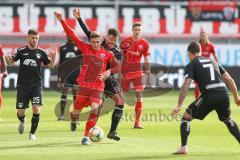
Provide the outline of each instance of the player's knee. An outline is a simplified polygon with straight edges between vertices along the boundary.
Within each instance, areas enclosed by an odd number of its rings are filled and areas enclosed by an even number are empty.
[[[141,99],[142,97],[142,92],[141,91],[137,91],[136,93],[136,97],[137,99]]]
[[[38,105],[33,105],[32,110],[34,114],[39,114],[40,112],[40,106]]]
[[[120,97],[117,97],[117,99],[116,103],[119,105],[123,105],[124,103],[124,99]]]
[[[25,115],[25,109],[18,109],[17,115],[21,117]]]
[[[91,113],[98,114],[99,113],[100,105],[95,103],[94,102],[91,106]]]
[[[191,115],[189,113],[185,112],[182,117],[182,121],[191,121],[192,119]]]

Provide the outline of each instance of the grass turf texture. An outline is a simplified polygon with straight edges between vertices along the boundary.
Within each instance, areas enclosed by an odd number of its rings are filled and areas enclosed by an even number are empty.
[[[177,102],[178,92],[174,91],[158,97],[148,98],[144,99],[143,124],[145,128],[142,130],[133,129],[133,122],[129,115],[134,113],[134,107],[126,106],[124,115],[124,120],[121,121],[118,130],[119,135],[122,139],[118,142],[104,138],[100,143],[94,143],[90,146],[81,146],[81,140],[85,126],[85,122],[81,122],[78,126],[77,132],[70,132],[69,121],[58,121],[54,113],[54,107],[60,99],[60,94],[48,91],[44,91],[44,106],[41,112],[41,117],[39,127],[36,135],[38,139],[35,141],[28,141],[28,133],[30,129],[31,114],[32,114],[31,108],[27,110],[27,120],[25,133],[22,135],[17,134],[18,121],[16,117],[15,104],[15,98],[16,92],[12,91],[3,91],[3,109],[0,116],[4,121],[0,123],[0,160],[20,160],[29,159],[33,160],[42,159],[60,160],[65,159],[77,160],[81,159],[88,160],[98,159],[99,160],[141,160],[148,159],[152,160],[157,159],[184,159],[225,160],[240,159],[240,150],[239,145],[233,137],[229,133],[224,124],[218,121],[217,114],[213,112],[203,121],[194,120],[191,124],[191,131],[189,141],[189,154],[185,156],[170,155],[180,146],[179,120],[164,119],[163,114],[168,115]],[[99,118],[97,126],[101,126],[107,135],[110,126],[111,112]],[[231,99],[232,116],[240,126],[240,108],[236,107]],[[194,98],[192,92],[189,92],[184,105],[185,108]],[[159,111],[163,115],[159,116]]]

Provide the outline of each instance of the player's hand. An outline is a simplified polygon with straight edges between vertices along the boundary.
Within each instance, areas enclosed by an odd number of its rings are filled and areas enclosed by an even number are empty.
[[[13,56],[11,55],[7,55],[5,56],[4,56],[7,64],[10,65],[13,63]]]
[[[151,88],[151,82],[150,73],[146,73],[149,75],[147,75],[146,84],[147,88]]]
[[[13,57],[10,55],[6,55],[4,56],[6,61],[8,61]]]
[[[52,58],[54,56],[55,58],[57,51],[58,46],[57,48],[58,45],[57,44],[50,44],[50,46],[48,50]]]
[[[6,78],[8,76],[8,72],[6,71],[2,73],[2,79]]]
[[[110,75],[110,70],[108,70],[100,74],[98,78],[102,81],[105,81]]]
[[[76,19],[80,19],[81,18],[80,9],[78,8],[73,10],[73,14]]]
[[[240,97],[239,96],[234,100],[236,105],[239,106],[240,106]]]
[[[181,108],[181,107],[178,106],[172,110],[171,115],[173,117],[174,117],[180,112]]]
[[[63,20],[62,15],[60,12],[55,11],[54,14],[56,18],[60,21],[62,21]]]

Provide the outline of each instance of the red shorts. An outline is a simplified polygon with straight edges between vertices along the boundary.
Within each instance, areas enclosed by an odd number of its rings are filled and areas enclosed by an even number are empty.
[[[79,87],[79,90],[77,95],[76,98],[74,105],[74,110],[81,110],[85,107],[87,107],[93,103],[97,103],[97,104],[101,105],[102,102],[101,97],[102,94],[104,92],[99,90],[89,88]]]
[[[143,91],[144,89],[144,87],[142,81],[142,77],[138,77],[140,78],[128,79],[123,79],[121,82],[121,86],[123,91],[125,92],[129,91],[130,85],[132,81],[132,83],[133,85],[135,90],[138,91]]]

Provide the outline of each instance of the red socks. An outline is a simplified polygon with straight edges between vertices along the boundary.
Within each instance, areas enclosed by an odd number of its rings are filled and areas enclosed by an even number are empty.
[[[96,125],[97,119],[97,114],[93,113],[90,113],[88,121],[86,122],[86,126],[84,136],[88,136],[90,129]]]
[[[141,116],[142,110],[142,102],[136,102],[135,108],[135,112],[136,116],[135,119],[135,123],[138,122],[139,122]]]

